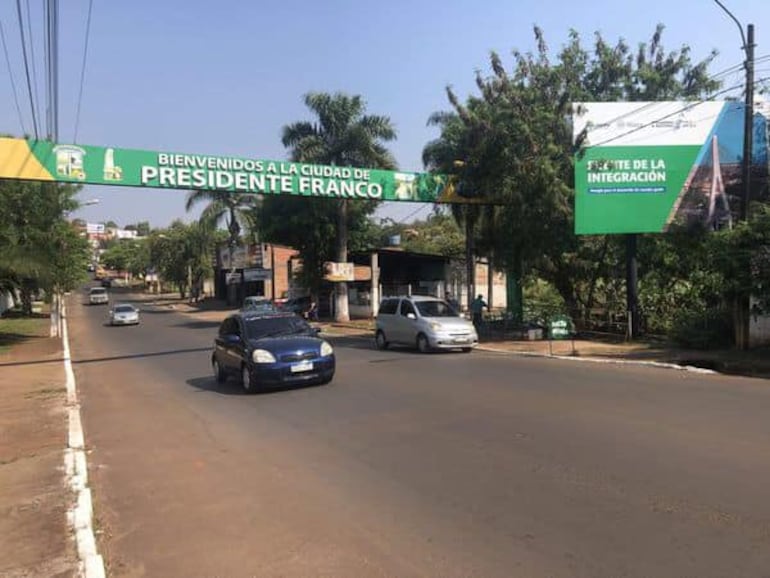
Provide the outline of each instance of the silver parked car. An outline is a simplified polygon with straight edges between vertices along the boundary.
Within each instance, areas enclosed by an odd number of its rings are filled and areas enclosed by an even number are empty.
[[[469,352],[478,345],[478,335],[475,328],[471,322],[458,314],[450,304],[439,298],[424,296],[386,297],[380,304],[376,320],[375,340],[378,348],[385,349],[391,344],[399,344],[413,346],[423,353],[433,349],[460,349],[465,352]]]

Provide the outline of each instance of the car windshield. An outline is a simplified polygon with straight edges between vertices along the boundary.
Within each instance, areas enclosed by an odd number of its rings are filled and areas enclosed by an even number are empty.
[[[426,317],[458,317],[457,312],[446,302],[439,300],[433,301],[417,301],[415,304],[420,313],[421,316]]]
[[[133,306],[129,305],[124,305],[120,306],[116,306],[114,310],[117,313],[133,313],[135,310]]]
[[[273,311],[275,308],[272,302],[268,300],[264,299],[255,300],[247,299],[244,304],[244,308],[252,310],[267,311]]]
[[[283,335],[300,334],[307,334],[311,333],[312,329],[303,319],[296,317],[265,317],[263,318],[253,318],[245,320],[246,334],[248,338],[253,339]]]

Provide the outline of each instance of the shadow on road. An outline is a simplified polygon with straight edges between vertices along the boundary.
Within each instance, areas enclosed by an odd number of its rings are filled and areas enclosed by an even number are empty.
[[[168,356],[192,353],[210,352],[212,347],[203,347],[201,348],[189,348],[155,352],[121,355],[97,358],[83,359],[73,359],[73,365],[78,365],[130,359],[135,359],[153,357]]]
[[[251,397],[256,396],[263,396],[282,393],[283,392],[308,389],[313,389],[317,387],[325,387],[329,385],[315,383],[311,383],[289,386],[272,387],[263,391],[258,391],[253,394],[246,394],[241,387],[237,377],[230,377],[222,384],[217,383],[213,376],[211,377],[199,377],[186,380],[186,384],[201,392],[209,392],[224,395],[230,395]]]
[[[178,323],[173,326],[178,327],[182,327],[190,329],[210,329],[217,328],[221,325],[221,321],[188,321],[186,322]]]

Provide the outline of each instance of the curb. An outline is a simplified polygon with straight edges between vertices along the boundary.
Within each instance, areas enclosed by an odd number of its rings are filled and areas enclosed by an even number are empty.
[[[715,375],[720,373],[713,370],[690,365],[680,365],[675,363],[641,360],[616,359],[612,358],[591,356],[587,357],[542,354],[540,353],[502,349],[486,346],[478,346],[477,349],[502,354],[508,354],[526,357],[531,357],[551,359],[566,361],[594,363],[651,367],[684,371],[702,374]]]
[[[653,367],[709,375],[720,375],[717,371],[690,365],[682,365],[670,362],[665,362],[645,360],[638,360],[620,359],[607,357],[587,356],[556,355],[518,350],[505,349],[487,345],[481,344],[476,347],[477,350],[523,357],[530,357],[550,359],[565,361],[593,363],[648,367]],[[369,330],[342,324],[330,324],[329,329],[338,329],[352,331],[348,333],[342,333],[328,332],[329,336],[337,336],[341,335],[367,337]]]
[[[88,486],[88,472],[84,436],[77,393],[76,383],[72,366],[68,335],[66,308],[63,304],[61,312],[63,355],[67,395],[68,419],[68,445],[64,453],[65,479],[76,498],[75,503],[67,514],[68,522],[75,537],[79,561],[79,576],[86,578],[105,578],[106,575],[102,556],[98,554],[93,526],[93,509],[91,492]]]

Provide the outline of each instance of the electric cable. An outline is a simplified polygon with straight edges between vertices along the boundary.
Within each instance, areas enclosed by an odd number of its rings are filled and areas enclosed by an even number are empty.
[[[692,101],[683,107],[654,120],[634,128],[624,133],[612,137],[599,143],[591,145],[585,148],[592,148],[602,146],[637,132],[652,125],[667,119],[671,117],[687,111],[708,101]],[[745,85],[739,84],[720,91],[714,94],[712,98],[740,88]],[[770,77],[764,77],[754,81],[754,85],[770,80]]]
[[[30,51],[33,82],[35,102],[35,105],[38,111],[41,111],[40,102],[38,80],[38,75],[36,69],[36,60],[34,46],[34,37],[31,22],[32,20],[30,6],[30,0],[26,0],[27,24],[28,35]]]
[[[18,15],[20,35],[21,37],[23,58],[24,62],[27,85],[29,95],[35,138],[39,141],[39,135],[37,119],[31,81],[26,45],[22,12],[20,0],[16,0],[17,11]]]
[[[9,74],[15,105],[19,119],[22,132],[24,135],[28,134],[24,125],[23,117],[20,106],[14,77],[11,66],[6,40],[3,26],[0,20],[0,38],[2,39],[2,43]]]
[[[88,10],[82,63],[80,85],[76,113],[74,133],[73,143],[78,143],[78,134],[82,100],[87,59],[90,31],[92,12],[93,0],[89,0],[89,5]]]

